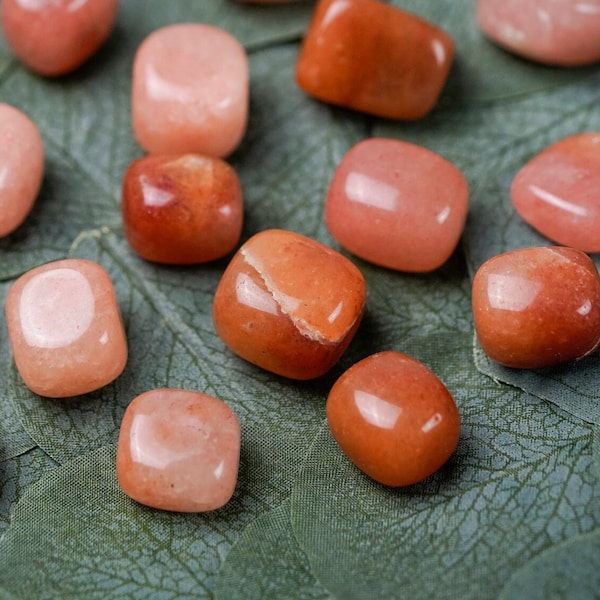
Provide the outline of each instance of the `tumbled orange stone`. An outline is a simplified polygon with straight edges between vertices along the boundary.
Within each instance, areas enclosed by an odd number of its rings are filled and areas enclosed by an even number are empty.
[[[600,252],[600,133],[585,133],[565,138],[552,145],[529,161],[517,174],[511,186],[511,196],[513,204],[520,216],[539,232],[555,242],[587,252]]]
[[[45,76],[58,76],[72,71],[93,55],[107,38],[112,30],[116,17],[118,6],[118,0],[2,0],[0,16],[4,35],[9,45],[18,58],[31,69]]]
[[[447,78],[454,55],[454,42],[447,33],[426,21],[378,0],[321,0],[317,5],[302,45],[296,69],[296,78],[299,85],[305,92],[327,102],[383,117],[412,120],[425,116],[435,105]]]
[[[204,393],[180,389],[155,389],[138,395],[126,409],[121,425],[117,451],[117,477],[122,490],[130,497],[140,503],[158,509],[182,512],[203,512],[218,509],[227,503],[232,496],[236,485],[240,453],[240,427],[234,411],[222,401]]]
[[[358,468],[375,480],[385,485],[396,487],[414,484],[433,474],[446,462],[456,449],[460,433],[460,418],[455,402],[444,384],[421,362],[403,353],[388,351],[372,355],[355,364],[338,379],[329,393],[326,406],[327,420],[333,436],[343,451]]]
[[[123,224],[126,237],[133,249],[142,257],[151,261],[174,264],[190,264],[207,262],[223,257],[234,249],[240,239],[243,217],[242,192],[239,180],[233,168],[220,159],[190,154],[180,156],[166,155],[150,155],[134,161],[126,171],[123,182],[122,201]]]
[[[495,361],[506,366],[525,369],[547,367],[581,358],[593,352],[600,344],[600,281],[596,267],[590,258],[580,250],[564,247],[535,247],[510,251],[491,258],[478,269],[472,282],[472,300],[475,329],[482,348]]]
[[[17,368],[25,384],[34,392],[43,396],[59,398],[84,394],[100,388],[116,379],[124,369],[127,358],[127,342],[113,285],[106,271],[99,265],[91,261],[80,259],[67,259],[49,263],[35,268],[18,278],[9,290],[6,300],[6,313],[9,337]]]
[[[228,156],[239,144],[246,130],[249,96],[249,68],[245,50],[234,37],[222,29],[205,24],[186,23],[166,26],[155,31],[146,38],[139,48],[134,58],[132,90],[132,117],[134,134],[140,145],[150,153],[165,154],[196,153],[219,157]]]
[[[318,377],[326,372],[335,364],[347,347],[355,333],[362,317],[365,303],[365,282],[359,270],[345,257],[320,243],[296,233],[280,230],[267,230],[253,236],[237,252],[224,273],[214,296],[213,317],[217,333],[231,350],[248,361],[267,370],[286,377],[303,380]]]
[[[36,125],[24,113],[12,106],[0,103],[0,237],[10,234],[22,224],[32,209],[40,189],[44,172],[44,152],[42,139]]]
[[[497,44],[522,57],[545,64],[564,66],[578,66],[593,63],[600,60],[600,0],[478,0],[476,12],[477,22],[484,33]]]
[[[326,198],[325,221],[331,233],[341,245],[354,254],[376,264],[401,271],[424,272],[438,268],[448,259],[456,247],[464,227],[468,206],[468,185],[462,173],[446,159],[423,147],[393,139],[371,138],[358,143],[347,152],[339,164],[332,179]]]

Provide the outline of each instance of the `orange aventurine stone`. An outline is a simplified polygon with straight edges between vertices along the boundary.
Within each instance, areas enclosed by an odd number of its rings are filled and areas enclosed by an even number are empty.
[[[586,133],[568,137],[552,145],[528,162],[517,174],[511,186],[511,198],[516,210],[525,221],[552,241],[587,252],[600,252],[600,133]]]
[[[397,119],[417,119],[423,117],[434,107],[447,78],[454,55],[454,42],[447,33],[424,20],[377,0],[321,0],[317,5],[302,46],[296,69],[297,82],[304,91],[324,101],[380,116]]]
[[[355,364],[342,375],[330,390],[326,406],[327,419],[332,433],[342,450],[357,467],[376,481],[389,486],[404,486],[417,483],[435,472],[447,461],[457,447],[460,433],[460,417],[454,400],[442,382],[419,361],[402,353],[389,351],[370,356]]]
[[[268,230],[257,234],[246,242],[235,255],[224,273],[215,293],[213,311],[214,322],[217,333],[231,350],[250,362],[272,372],[294,379],[310,379],[322,375],[335,364],[349,344],[359,325],[365,305],[365,283],[361,273],[350,261],[330,248],[296,233],[280,230]]]
[[[19,227],[31,211],[39,192],[44,172],[44,152],[42,139],[36,126],[24,113],[9,105],[0,103],[0,237],[7,235]]]
[[[134,399],[126,410],[122,421],[117,452],[117,475],[120,486],[127,495],[144,505],[164,510],[184,512],[202,512],[218,509],[230,500],[236,485],[240,453],[240,427],[235,413],[223,401],[203,393],[179,389],[156,389],[144,393]]]
[[[475,329],[482,348],[492,359],[508,367],[521,368],[537,368],[551,366],[583,357],[594,351],[600,343],[600,281],[596,267],[590,258],[580,250],[564,247],[535,247],[511,251],[491,258],[478,269],[472,283],[472,300]]]
[[[167,154],[196,153],[219,157],[228,156],[239,144],[246,130],[249,96],[249,68],[245,50],[235,38],[222,29],[204,24],[187,23],[167,26],[155,31],[146,38],[137,51],[134,61],[132,91],[132,116],[134,133],[141,146],[149,152]]]
[[[2,0],[0,15],[5,38],[13,51],[29,68],[45,76],[57,76],[70,72],[87,60],[101,45],[108,37],[113,27],[118,7],[118,0]]]
[[[125,175],[123,185],[122,211],[125,234],[130,244],[137,253],[145,259],[162,263],[179,264],[190,264],[211,261],[224,256],[233,250],[240,238],[243,218],[242,192],[239,180],[233,168],[220,159],[190,154],[180,156],[150,155],[137,160],[130,165]]]
[[[329,230],[341,245],[359,257],[385,267],[403,271],[420,272],[430,271],[439,267],[451,256],[462,234],[468,210],[468,185],[462,173],[447,160],[427,149],[408,143],[390,139],[372,138],[359,143],[348,151],[336,169],[326,199],[325,218]]]
[[[32,391],[43,396],[60,398],[83,394],[100,388],[114,380],[124,369],[127,358],[127,344],[113,285],[106,271],[96,263],[81,259],[66,259],[42,265],[21,276],[9,290],[6,301],[6,311],[8,331],[16,365],[24,382]]]

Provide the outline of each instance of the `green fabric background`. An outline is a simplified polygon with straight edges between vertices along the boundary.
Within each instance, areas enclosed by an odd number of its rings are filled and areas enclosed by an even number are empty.
[[[47,167],[41,195],[30,217],[16,233],[0,241],[0,298],[19,274],[42,262],[68,256],[94,259],[107,269],[115,284],[130,343],[130,358],[122,377],[104,389],[84,397],[57,401],[38,397],[24,387],[13,364],[4,319],[0,319],[0,589],[1,599],[64,598],[374,599],[599,598],[598,559],[600,527],[599,356],[550,371],[515,372],[490,363],[474,342],[470,303],[470,277],[483,260],[506,249],[548,243],[520,221],[511,208],[507,189],[523,162],[554,141],[576,132],[600,130],[600,69],[554,69],[525,62],[500,50],[481,36],[474,21],[474,0],[396,0],[392,2],[445,27],[456,39],[456,61],[438,107],[426,118],[413,124],[385,121],[319,103],[305,96],[294,83],[294,63],[314,2],[260,7],[224,0],[122,0],[115,31],[101,51],[76,73],[51,81],[28,72],[0,44],[0,101],[16,105],[36,120],[44,139]],[[250,122],[242,145],[229,159],[241,177],[245,203],[244,239],[270,226],[295,230],[339,249],[323,221],[323,198],[336,165],[350,145],[369,136],[385,136],[420,143],[453,161],[470,180],[471,206],[463,242],[448,263],[432,274],[409,275],[381,269],[353,258],[368,282],[367,312],[355,339],[334,370],[314,382],[290,382],[250,366],[232,355],[216,336],[211,319],[211,297],[228,260],[190,268],[160,267],[137,259],[123,239],[119,206],[121,180],[128,163],[143,154],[132,136],[130,122],[130,73],[135,49],[148,33],[161,26],[187,20],[219,25],[236,36],[248,50],[251,72]],[[339,451],[324,421],[324,403],[333,381],[355,361],[379,350],[399,350],[420,359],[444,381],[457,401],[462,418],[461,443],[448,465],[422,483],[400,491],[381,487],[362,475]],[[140,506],[121,493],[115,479],[115,445],[122,413],[135,395],[159,385],[198,389],[222,398],[236,411],[242,426],[242,453],[238,485],[230,503],[219,511],[197,515],[170,514]]]

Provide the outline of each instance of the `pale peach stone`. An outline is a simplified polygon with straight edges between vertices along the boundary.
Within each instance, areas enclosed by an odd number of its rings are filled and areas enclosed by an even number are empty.
[[[127,495],[145,505],[164,510],[187,512],[203,512],[219,508],[229,501],[235,489],[240,455],[240,427],[234,411],[220,400],[203,393],[179,389],[157,389],[146,392],[135,398],[126,410],[121,426],[117,455],[117,475],[120,486]]]
[[[0,104],[0,237],[7,235],[19,227],[30,212],[39,193],[44,171],[44,152],[42,139],[36,126],[27,116],[17,109],[7,104]]]
[[[507,49],[523,57],[543,63],[564,66],[571,66],[589,64],[600,60],[600,0],[478,0],[476,15],[480,28],[490,39]]]
[[[42,265],[21,276],[10,289],[6,301],[6,312],[9,337],[17,368],[25,384],[37,394],[50,397],[67,397],[83,394],[100,388],[114,380],[124,369],[127,358],[127,344],[113,285],[106,271],[99,265],[91,261],[80,259],[66,259]]]
[[[235,38],[223,30],[209,25],[188,23],[168,26],[154,31],[140,46],[134,60],[132,96],[132,116],[134,133],[141,146],[149,152],[167,154],[198,153],[221,158],[230,154],[239,144],[245,132],[247,122],[249,87],[249,73],[247,57],[243,48]]]

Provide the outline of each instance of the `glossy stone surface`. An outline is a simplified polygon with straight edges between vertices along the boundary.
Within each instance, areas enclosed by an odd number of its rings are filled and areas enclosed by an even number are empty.
[[[336,363],[352,339],[361,320],[365,303],[365,282],[359,270],[343,256],[320,243],[296,233],[280,230],[266,230],[250,238],[235,255],[224,273],[214,296],[213,315],[216,332],[231,350],[248,361],[271,372],[295,379],[311,379],[324,374]]]
[[[134,134],[141,146],[150,153],[173,154],[196,153],[219,157],[227,156],[238,146],[245,132],[247,120],[249,96],[249,68],[245,50],[235,38],[222,29],[204,24],[187,23],[166,26],[151,33],[139,47],[134,59],[132,90],[132,117]]]
[[[444,158],[422,147],[392,139],[372,138],[360,142],[349,150],[338,165],[327,194],[325,210],[325,219],[330,232],[342,246],[359,257],[382,266],[402,271],[421,272],[430,271],[442,265],[452,254],[462,234],[468,209],[468,184],[460,171]]]
[[[340,377],[330,391],[326,406],[327,420],[333,436],[343,451],[356,466],[376,481],[389,486],[407,486],[421,481],[439,469],[453,453],[458,443],[460,432],[460,417],[454,400],[445,386],[427,367],[415,359],[402,353],[387,351],[370,356],[355,364]]]
[[[25,384],[34,392],[43,396],[59,398],[84,394],[100,388],[116,379],[124,369],[127,358],[127,344],[113,285],[106,271],[96,263],[81,259],[66,259],[45,264],[29,271],[16,280],[8,292],[6,300],[6,313],[9,337],[17,368]]]
[[[476,18],[481,29],[491,40],[508,50],[525,58],[550,65],[571,66],[590,64],[600,60],[600,0],[478,0],[476,11]]]
[[[426,115],[435,105],[447,78],[454,55],[454,42],[447,33],[433,25],[411,14],[378,0],[321,0],[316,6],[311,23],[303,41],[296,68],[296,78],[299,85],[305,92],[323,101],[379,116],[397,119],[417,119]]]
[[[117,477],[122,490],[134,500],[150,507],[171,511],[186,512],[203,512],[218,509],[227,503],[232,496],[236,485],[240,454],[240,427],[234,411],[219,399],[200,392],[166,388],[148,391],[136,397],[127,408],[122,421],[117,450]]]
[[[15,55],[31,69],[45,76],[59,76],[74,70],[94,54],[111,33],[116,17],[118,6],[118,0],[2,0],[0,16],[5,38]]]
[[[590,253],[600,252],[600,133],[586,133],[568,137],[550,146],[527,163],[517,174],[511,186],[511,196],[514,207],[523,219],[552,241]]]
[[[36,126],[29,117],[14,107],[0,102],[0,237],[8,235],[20,226],[29,214],[39,193],[44,172],[44,152],[42,139]]]
[[[474,322],[478,339],[484,351],[495,361],[509,367],[520,368],[534,368],[547,367],[581,358],[594,351],[600,342],[600,282],[595,265],[587,255],[575,249],[564,247],[535,247],[511,251],[489,259],[476,272],[472,286],[472,298]]]
[[[161,263],[180,264],[202,263],[223,257],[234,249],[240,239],[243,217],[242,189],[238,178],[232,167],[220,159],[191,154],[183,155],[150,155],[134,161],[126,171],[123,182],[122,203],[123,224],[126,237],[133,249],[145,259]]]

